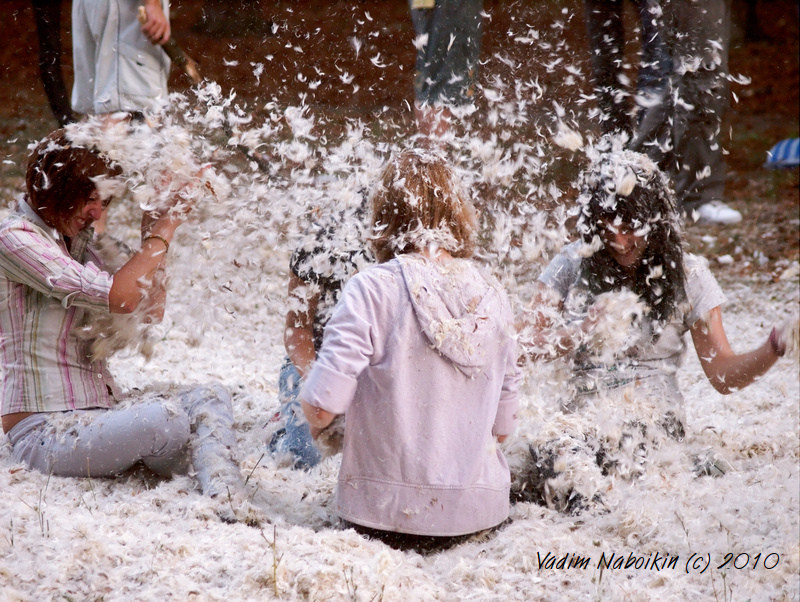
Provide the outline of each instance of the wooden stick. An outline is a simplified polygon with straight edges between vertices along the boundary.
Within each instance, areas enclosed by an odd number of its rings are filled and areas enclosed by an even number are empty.
[[[169,58],[196,84],[202,81],[199,71],[198,64],[195,60],[188,56],[171,35],[169,40],[161,45],[162,48]],[[147,19],[146,11],[144,6],[139,6],[138,11],[138,21],[142,24],[146,23]]]

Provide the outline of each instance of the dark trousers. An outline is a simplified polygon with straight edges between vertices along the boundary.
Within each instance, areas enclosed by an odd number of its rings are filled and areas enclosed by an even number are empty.
[[[31,0],[36,24],[39,48],[39,63],[40,75],[49,104],[54,115],[61,127],[76,120],[72,110],[63,77],[61,66],[61,47],[60,24],[61,0]]]

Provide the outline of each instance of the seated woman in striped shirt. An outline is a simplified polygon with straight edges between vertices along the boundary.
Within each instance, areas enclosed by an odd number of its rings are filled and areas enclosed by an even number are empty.
[[[173,235],[190,210],[178,191],[171,201],[177,206],[142,216],[142,248],[114,273],[105,270],[94,246],[92,225],[108,204],[120,170],[96,150],[73,143],[66,130],[57,130],[41,141],[30,156],[26,178],[27,193],[0,226],[0,336],[3,366],[2,428],[10,440],[14,460],[50,475],[81,477],[114,477],[141,462],[161,476],[186,471],[192,463],[204,494],[225,498],[245,491],[240,472],[233,456],[235,443],[230,395],[220,386],[177,389],[170,400],[154,393],[137,400],[120,393],[103,359],[93,357],[90,340],[80,334],[81,326],[102,314],[144,311],[153,320],[163,316],[165,293],[164,263]]]

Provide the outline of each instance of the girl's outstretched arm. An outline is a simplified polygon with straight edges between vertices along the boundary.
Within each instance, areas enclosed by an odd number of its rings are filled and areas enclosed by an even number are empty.
[[[774,329],[766,341],[754,350],[740,354],[733,352],[724,329],[719,305],[710,311],[707,320],[697,320],[692,326],[690,330],[695,349],[705,374],[714,388],[722,394],[728,394],[747,386],[769,370],[772,366],[786,351],[786,342],[782,340],[778,330]]]

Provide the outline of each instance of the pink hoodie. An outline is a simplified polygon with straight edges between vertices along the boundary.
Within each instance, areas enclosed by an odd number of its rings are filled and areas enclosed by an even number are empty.
[[[471,261],[455,259],[440,264],[412,254],[370,268],[350,279],[325,331],[322,349],[299,396],[308,403],[336,414],[347,413],[344,447],[337,491],[337,510],[342,518],[360,525],[383,530],[424,535],[447,536],[467,534],[500,524],[508,516],[509,470],[494,436],[510,434],[514,429],[519,375],[510,306],[505,293],[495,279],[487,278]]]

